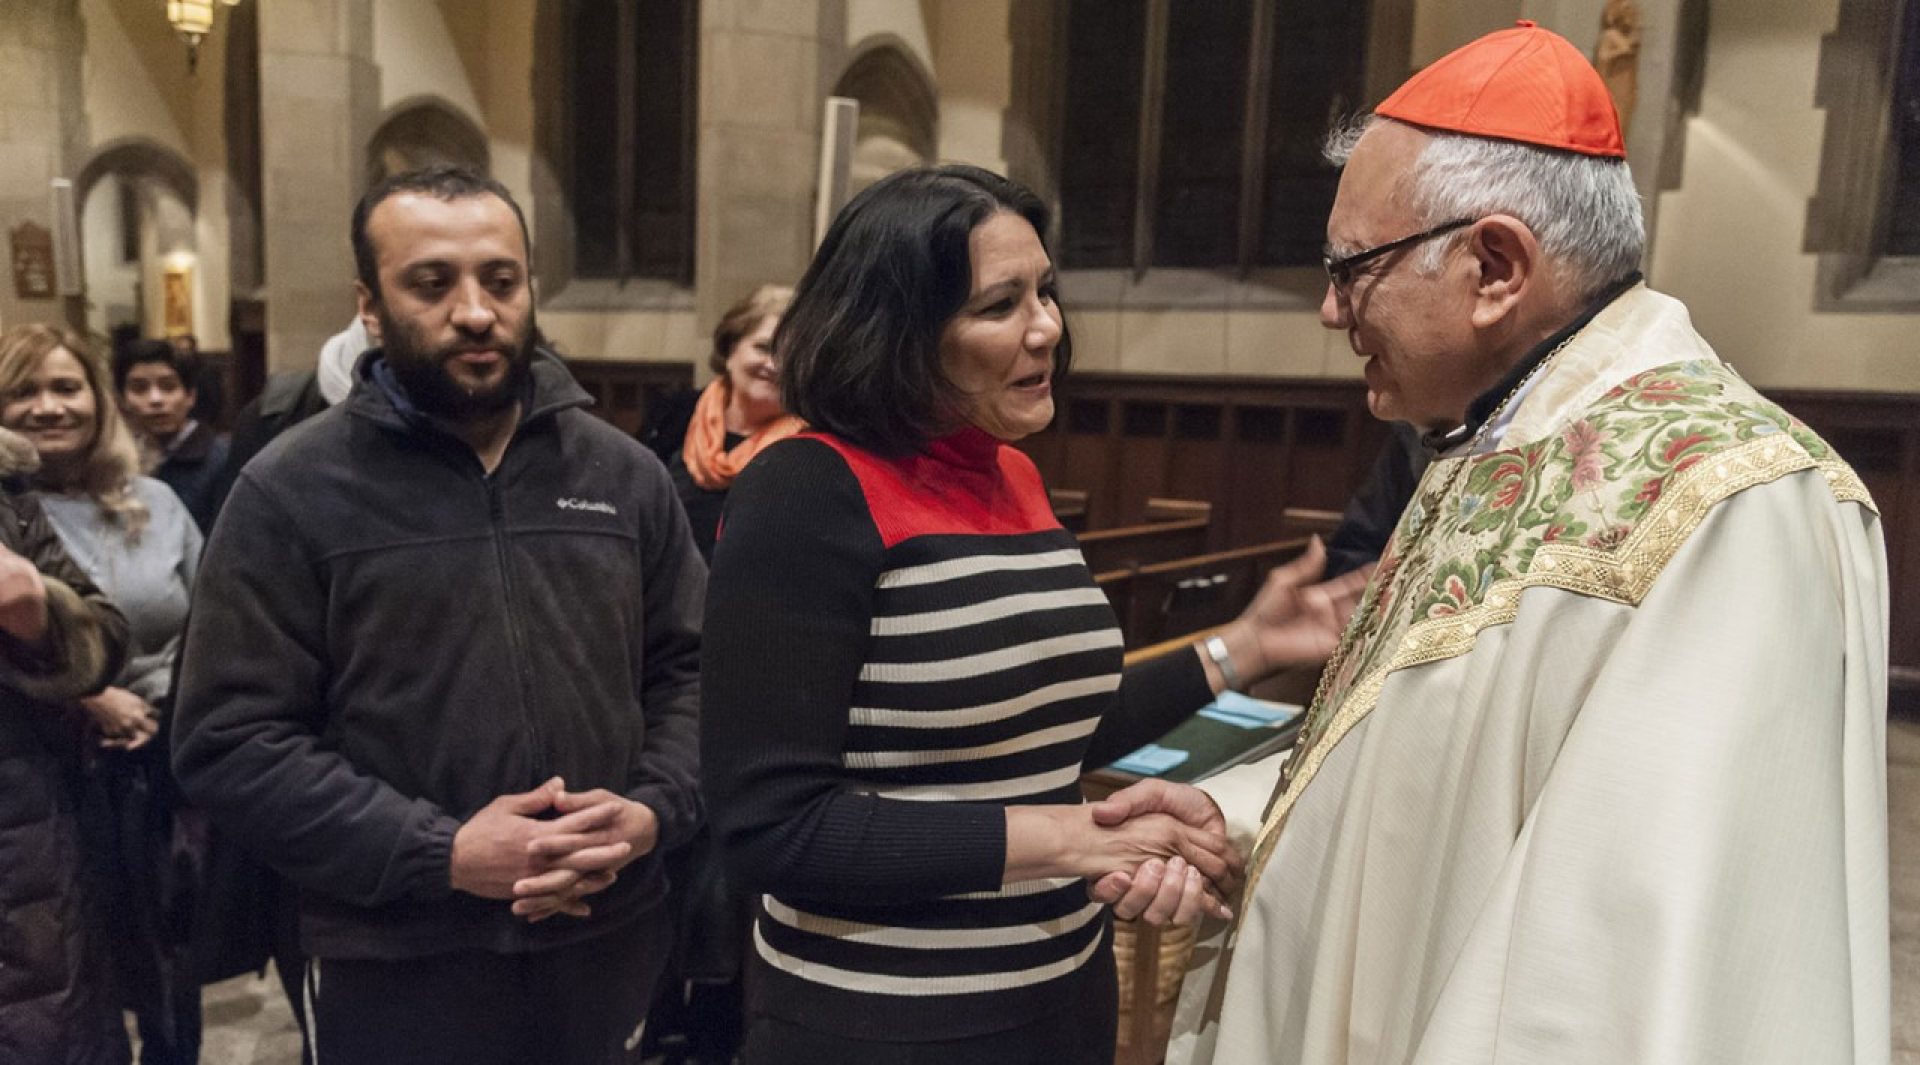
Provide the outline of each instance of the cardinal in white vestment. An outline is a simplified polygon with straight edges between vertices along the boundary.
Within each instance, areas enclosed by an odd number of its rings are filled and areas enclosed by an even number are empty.
[[[1564,39],[1526,23],[1475,42],[1430,66],[1329,147],[1344,170],[1330,220],[1324,324],[1347,334],[1364,368],[1373,413],[1424,428],[1436,452],[1327,670],[1300,743],[1287,759],[1231,770],[1208,789],[1267,796],[1235,925],[1212,929],[1184,986],[1170,1062],[1209,1065],[1375,1065],[1886,1062],[1890,1052],[1885,727],[1887,591],[1882,529],[1862,482],[1820,438],[1742,381],[1693,328],[1685,308],[1639,280],[1644,229],[1611,101],[1591,65]]]

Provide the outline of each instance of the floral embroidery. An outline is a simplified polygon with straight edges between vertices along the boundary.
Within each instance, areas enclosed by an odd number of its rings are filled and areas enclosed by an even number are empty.
[[[1643,401],[1658,402],[1671,402],[1689,398],[1681,383],[1669,380],[1655,380],[1646,383],[1640,390],[1637,398]]]
[[[1687,467],[1711,450],[1709,445],[1717,442],[1712,434],[1701,432],[1688,432],[1683,435],[1677,434],[1667,443],[1663,451],[1663,458],[1676,472]]]
[[[1590,534],[1584,541],[1585,546],[1598,550],[1610,551],[1623,544],[1632,531],[1632,525],[1616,525]]]
[[[1497,584],[1527,574],[1542,544],[1568,542],[1609,555],[1619,550],[1662,496],[1672,476],[1725,449],[1764,436],[1787,432],[1815,464],[1832,459],[1830,448],[1801,423],[1757,394],[1722,362],[1702,360],[1671,364],[1639,375],[1613,388],[1579,419],[1556,434],[1527,445],[1473,457],[1438,460],[1430,466],[1374,577],[1378,587],[1373,608],[1352,620],[1359,630],[1324,699],[1337,707],[1351,685],[1389,659],[1409,628],[1422,622],[1453,617],[1475,609]],[[1449,484],[1458,485],[1450,499],[1439,495]]]
[[[1573,491],[1582,492],[1594,489],[1602,483],[1606,457],[1604,447],[1607,437],[1586,418],[1571,425],[1561,436],[1572,464],[1570,478]]]
[[[1461,563],[1450,562],[1441,567],[1433,581],[1433,588],[1438,598],[1429,605],[1426,616],[1435,617],[1458,613],[1470,607],[1476,600],[1478,575]]]
[[[1716,390],[1693,378],[1684,367],[1676,371],[1663,368],[1643,373],[1629,380],[1608,393],[1606,399],[1622,399],[1628,409],[1647,410],[1666,404],[1707,397]]]
[[[1510,525],[1514,519],[1513,511],[1530,511],[1536,501],[1536,492],[1540,485],[1538,469],[1545,453],[1544,443],[1511,451],[1497,453],[1471,466],[1458,516],[1471,531],[1482,532]]]
[[[1558,520],[1549,525],[1542,537],[1543,543],[1550,543],[1565,540],[1578,541],[1586,532],[1586,526],[1583,522],[1575,521]]]

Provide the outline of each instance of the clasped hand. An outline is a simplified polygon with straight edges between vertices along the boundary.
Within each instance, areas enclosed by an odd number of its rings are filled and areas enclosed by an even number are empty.
[[[1245,869],[1244,859],[1228,838],[1224,816],[1209,795],[1194,787],[1148,778],[1088,807],[1095,824],[1114,832],[1126,832],[1131,828],[1162,835],[1173,825],[1178,848],[1131,866],[1123,864],[1099,878],[1089,891],[1095,900],[1112,906],[1117,916],[1155,925],[1193,923],[1203,916],[1231,919],[1232,911],[1226,900],[1237,894]]]
[[[1111,905],[1118,916],[1153,924],[1190,923],[1203,914],[1231,918],[1226,900],[1237,893],[1245,862],[1227,840],[1225,819],[1210,797],[1195,787],[1148,779],[1127,788],[1090,808],[1095,826],[1117,832],[1172,823],[1188,834],[1188,844],[1177,851],[1160,851],[1135,864],[1114,865],[1099,873],[1090,893],[1096,900]],[[1241,616],[1218,631],[1243,679],[1256,679],[1280,668],[1319,665],[1332,653],[1372,571],[1371,566],[1322,582],[1326,548],[1316,536],[1299,558],[1272,571]],[[1203,653],[1203,663],[1217,689],[1226,680]]]
[[[142,748],[157,735],[159,724],[155,708],[140,696],[124,688],[110,687],[92,696],[83,697],[78,701],[100,739],[100,747],[132,751]]]
[[[581,917],[591,913],[586,898],[608,888],[626,864],[652,851],[658,842],[658,819],[649,807],[603,789],[569,793],[558,776],[532,791],[500,796],[481,809],[458,830],[453,843],[451,878],[454,889],[486,898],[512,900],[512,913],[535,922],[560,913]],[[542,820],[550,811],[560,816]]]

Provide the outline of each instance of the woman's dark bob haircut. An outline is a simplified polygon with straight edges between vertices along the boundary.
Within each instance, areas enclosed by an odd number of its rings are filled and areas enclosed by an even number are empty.
[[[895,455],[924,449],[929,441],[959,428],[966,402],[942,371],[938,344],[943,330],[971,293],[970,234],[996,212],[1010,211],[1024,218],[1044,240],[1049,218],[1045,205],[1023,186],[983,169],[962,164],[899,171],[866,188],[839,212],[801,281],[775,336],[785,407],[813,427],[875,452]],[[1071,365],[1071,342],[1063,316],[1052,367],[1056,384]]]

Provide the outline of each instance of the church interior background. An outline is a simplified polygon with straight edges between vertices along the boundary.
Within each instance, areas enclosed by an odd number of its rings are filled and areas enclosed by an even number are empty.
[[[347,217],[368,181],[409,165],[445,159],[484,167],[524,204],[532,231],[540,324],[614,422],[637,431],[655,397],[704,379],[706,325],[754,285],[798,278],[830,202],[903,165],[962,160],[1012,175],[1049,200],[1078,364],[1055,425],[1029,445],[1051,486],[1080,493],[1088,529],[1145,521],[1158,498],[1209,504],[1203,547],[1217,551],[1272,538],[1302,513],[1339,509],[1381,444],[1343,337],[1319,327],[1320,241],[1336,177],[1317,154],[1330,118],[1363,109],[1423,64],[1478,34],[1530,17],[1592,52],[1619,104],[1650,227],[1648,280],[1688,304],[1701,331],[1744,376],[1823,432],[1864,477],[1883,511],[1895,587],[1920,584],[1920,0],[176,0],[0,0],[0,225],[8,234],[11,283],[0,284],[0,324],[65,319],[103,335],[194,336],[219,373],[211,418],[225,420],[276,371],[305,369],[354,312]],[[1920,1064],[1920,600],[1895,590],[1891,735],[1896,1057]],[[294,1062],[297,1043],[270,981],[221,986],[209,998],[207,1062]]]

